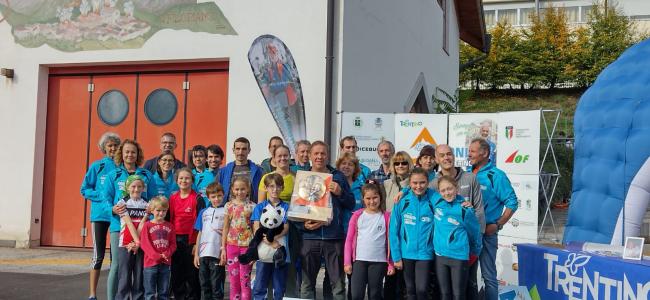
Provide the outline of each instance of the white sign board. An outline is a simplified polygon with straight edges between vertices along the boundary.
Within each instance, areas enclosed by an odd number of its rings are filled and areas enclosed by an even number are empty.
[[[540,129],[540,122],[541,114],[538,109],[533,111],[503,112],[498,114],[498,122],[499,126],[498,135],[498,146],[499,150],[497,154],[498,167],[508,174],[539,174]]]
[[[357,141],[358,150],[357,155],[361,163],[367,166],[372,170],[378,169],[381,164],[377,152],[377,146],[381,140],[387,140],[393,142],[395,129],[394,120],[394,114],[371,113],[359,113],[343,112],[342,117],[341,138],[347,136],[354,136]]]
[[[435,145],[447,143],[447,121],[448,119],[446,114],[395,114],[395,147],[397,151],[406,151],[413,159],[417,158],[421,149],[427,145]]]
[[[504,235],[513,237],[537,240],[538,234],[538,201],[539,175],[534,175],[507,174],[513,188],[517,196],[518,204],[518,208],[507,224],[505,224],[499,235]]]

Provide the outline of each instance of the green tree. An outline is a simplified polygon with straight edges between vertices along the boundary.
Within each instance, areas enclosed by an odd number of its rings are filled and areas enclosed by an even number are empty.
[[[568,24],[567,18],[562,8],[547,7],[540,16],[532,16],[532,24],[530,28],[524,30],[523,33],[526,38],[526,44],[523,48],[525,51],[523,64],[525,65],[524,76],[532,79],[531,84],[540,83],[552,88],[558,83],[567,80],[566,71],[568,64],[566,53],[570,46],[570,30]]]
[[[513,70],[518,64],[516,52],[517,47],[520,40],[518,32],[514,30],[512,26],[506,22],[499,22],[496,26],[492,28],[490,32],[492,39],[491,48],[487,58],[484,63],[486,80],[490,87],[494,89],[508,84],[512,84],[514,80]]]
[[[480,86],[486,79],[486,71],[484,63],[484,53],[462,41],[460,43],[460,53],[459,57],[461,69],[459,81],[462,85],[466,83],[471,85],[474,90],[479,90]]]
[[[580,59],[586,62],[580,71],[585,73],[581,75],[589,86],[592,84],[603,69],[621,55],[623,51],[637,41],[634,24],[624,15],[619,7],[610,5],[607,7],[602,3],[597,3],[589,14],[591,20],[588,22],[589,38],[589,51],[585,54],[589,57]]]

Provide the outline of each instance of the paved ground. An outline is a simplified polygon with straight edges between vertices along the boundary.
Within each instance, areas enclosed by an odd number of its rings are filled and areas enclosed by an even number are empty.
[[[26,249],[0,248],[0,300],[45,299],[87,299],[88,293],[88,275],[89,261],[92,254],[90,250],[84,250],[64,248],[48,248]],[[562,238],[564,227],[566,223],[568,210],[556,209],[552,210],[557,232],[556,235],[548,219],[539,238],[542,243],[556,243]],[[108,259],[105,263],[99,283],[98,293],[101,299],[105,299],[106,283],[108,264]],[[322,271],[318,282],[322,282]],[[319,284],[318,289],[320,294],[321,288]],[[541,223],[543,215],[539,222]]]

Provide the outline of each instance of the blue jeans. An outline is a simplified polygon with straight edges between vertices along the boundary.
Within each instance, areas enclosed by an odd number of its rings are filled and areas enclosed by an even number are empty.
[[[156,294],[158,295],[157,300],[167,300],[169,296],[170,276],[170,266],[162,263],[151,267],[144,268],[143,275],[144,279],[145,299],[148,300],[156,300]]]
[[[485,283],[485,300],[498,300],[498,286],[496,264],[496,256],[498,244],[498,236],[496,233],[492,235],[483,235],[483,247],[479,259],[481,269],[482,277]]]
[[[264,263],[258,261],[256,265],[256,275],[253,290],[253,300],[262,300],[266,299],[267,291],[269,280],[272,280],[273,286],[273,300],[279,300],[283,299],[286,288],[286,284],[288,264],[280,268],[275,268],[273,263]]]

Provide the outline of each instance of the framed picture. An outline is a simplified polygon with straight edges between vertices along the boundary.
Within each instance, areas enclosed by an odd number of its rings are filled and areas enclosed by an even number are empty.
[[[644,242],[644,238],[636,237],[627,237],[625,243],[623,255],[623,258],[626,259],[641,260],[643,251]]]
[[[332,174],[306,171],[299,170],[296,174],[295,183],[290,205],[287,216],[290,220],[297,221],[305,221],[309,220],[316,221],[329,222],[332,218],[333,211],[328,187],[333,179]]]

